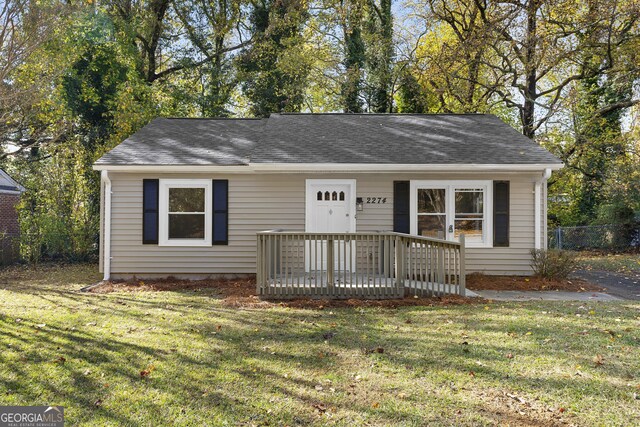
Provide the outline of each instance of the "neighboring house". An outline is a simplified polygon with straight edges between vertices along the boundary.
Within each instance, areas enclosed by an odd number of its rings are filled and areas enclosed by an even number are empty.
[[[398,114],[273,114],[269,119],[156,119],[98,160],[93,168],[102,172],[103,203],[101,235],[101,265],[107,278],[158,276],[200,276],[256,273],[256,233],[279,228],[299,232],[375,233],[383,230],[455,241],[461,233],[466,236],[466,270],[495,274],[531,274],[530,250],[546,246],[546,182],[552,171],[562,168],[561,161],[493,115],[475,114],[408,115]],[[351,243],[343,245],[347,252]]]
[[[19,254],[19,231],[20,231],[16,206],[19,201],[21,194],[26,190],[22,186],[10,177],[4,170],[0,169],[0,265],[5,265],[17,261]]]

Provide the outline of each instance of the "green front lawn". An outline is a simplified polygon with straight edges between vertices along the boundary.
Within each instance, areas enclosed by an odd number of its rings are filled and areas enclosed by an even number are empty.
[[[495,303],[391,309],[363,308],[312,310],[282,308],[241,310],[224,306],[213,290],[170,292],[135,292],[100,295],[76,292],[81,286],[100,279],[93,266],[56,267],[0,271],[0,405],[64,405],[68,425],[356,425],[640,425],[640,303]]]

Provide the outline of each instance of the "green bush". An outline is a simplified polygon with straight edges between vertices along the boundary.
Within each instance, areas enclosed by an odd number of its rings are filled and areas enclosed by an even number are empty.
[[[576,269],[577,263],[577,257],[575,253],[567,251],[551,249],[552,250],[540,249],[533,249],[531,252],[532,257],[531,266],[536,276],[548,279],[566,279],[570,273]]]

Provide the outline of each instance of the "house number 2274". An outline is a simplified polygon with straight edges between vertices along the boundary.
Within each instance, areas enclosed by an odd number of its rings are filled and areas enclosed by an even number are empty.
[[[385,204],[387,200],[387,198],[385,197],[367,197],[366,199],[366,203],[369,204]]]

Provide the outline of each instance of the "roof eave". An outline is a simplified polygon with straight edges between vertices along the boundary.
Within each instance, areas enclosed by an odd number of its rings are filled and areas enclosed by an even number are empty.
[[[222,172],[231,173],[270,172],[385,172],[391,173],[404,172],[534,172],[543,171],[547,169],[558,170],[563,167],[563,163],[499,164],[395,164],[311,163],[251,163],[247,165],[122,165],[94,164],[93,169],[97,171],[156,172],[170,173],[187,172]]]
[[[15,188],[9,189],[6,188],[2,189],[3,194],[20,194],[25,192],[27,190],[23,186],[14,179],[6,172],[0,168],[0,176],[6,178],[4,179]]]

